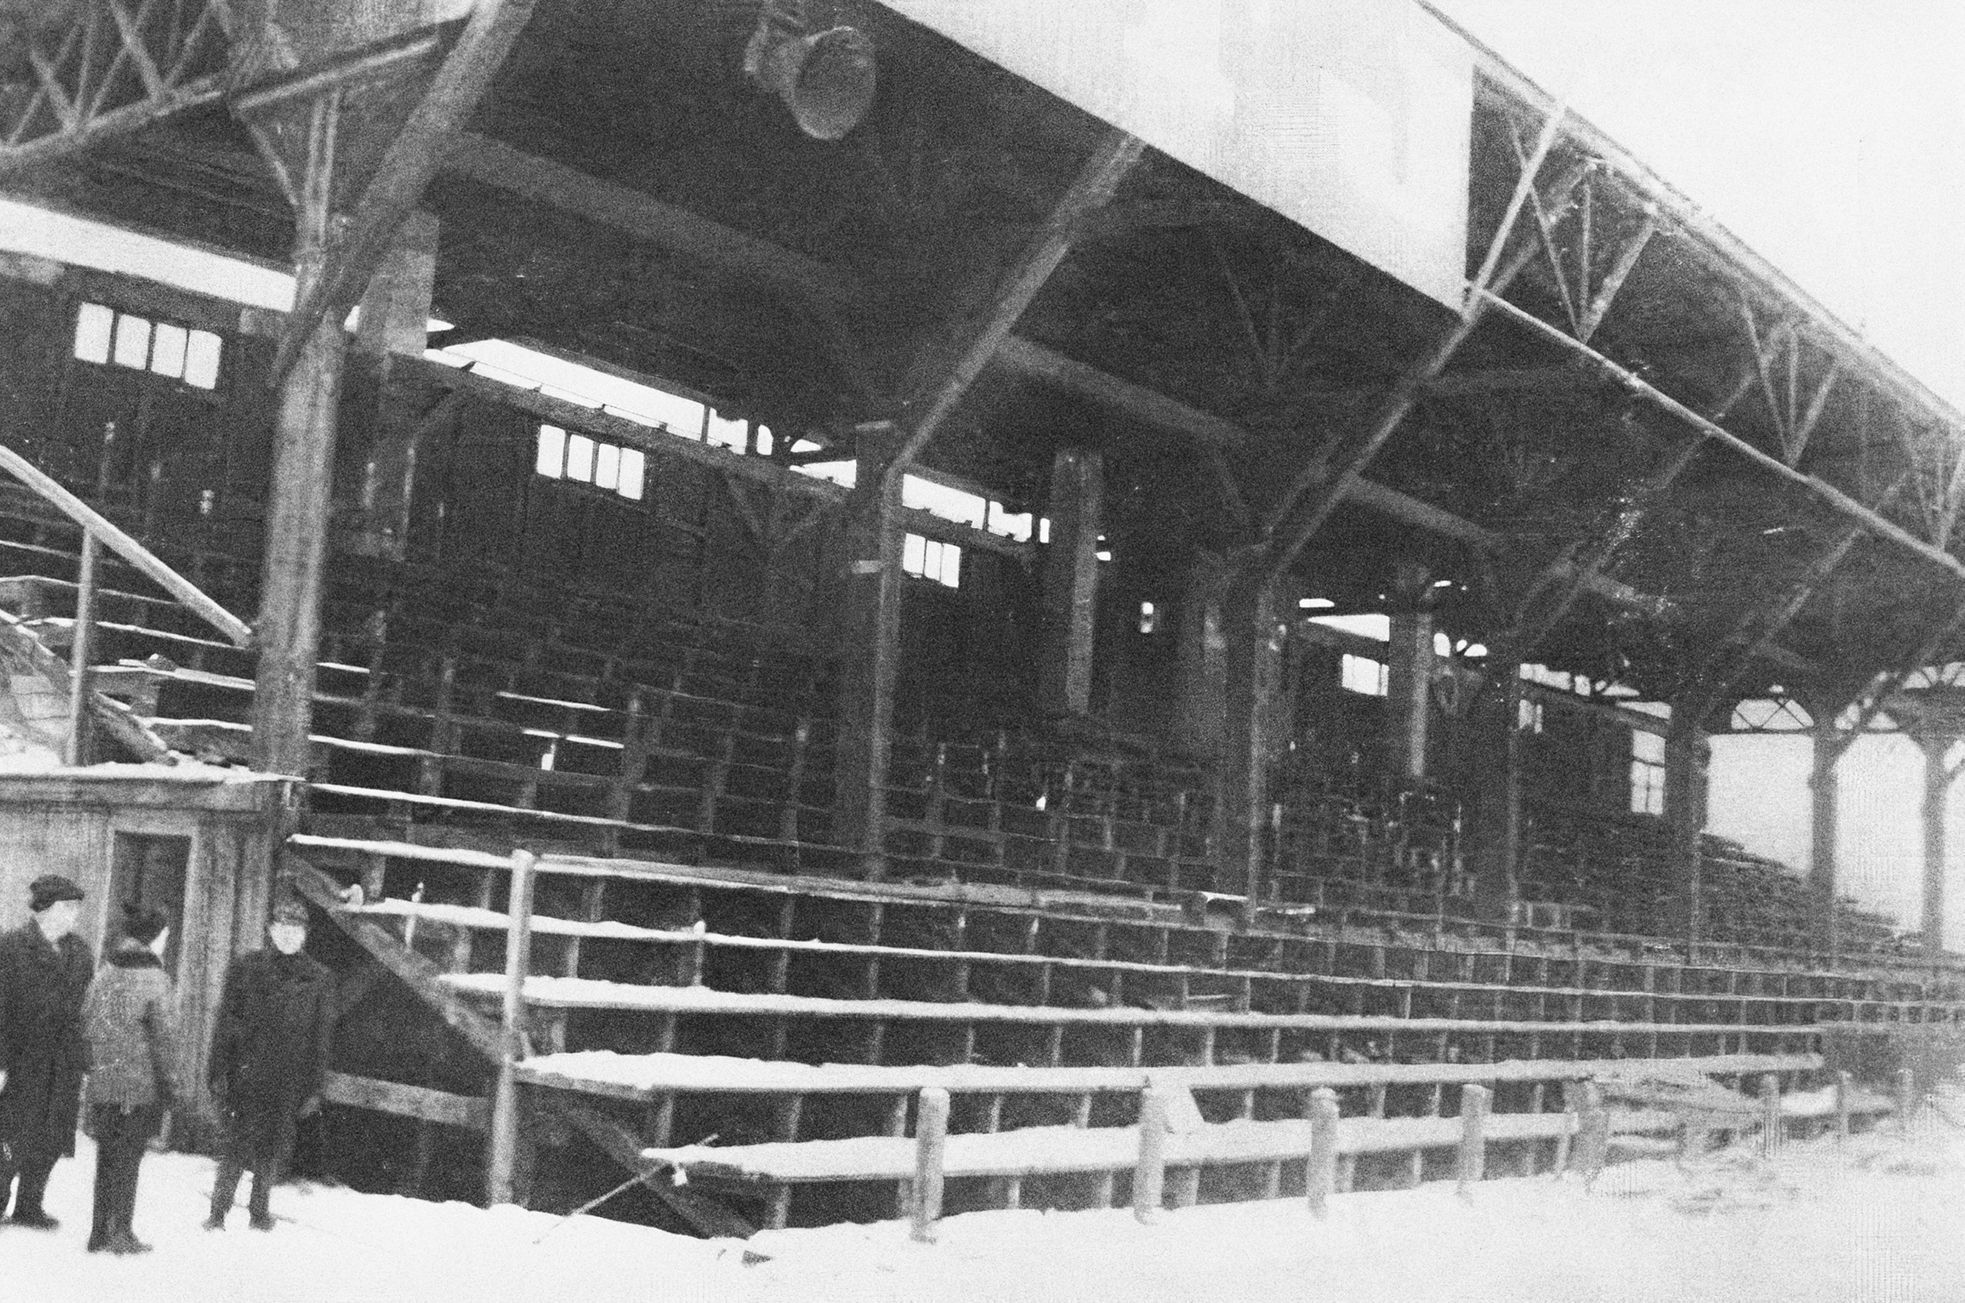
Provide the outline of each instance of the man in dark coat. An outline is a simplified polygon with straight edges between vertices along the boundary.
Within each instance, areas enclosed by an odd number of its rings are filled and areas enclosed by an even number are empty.
[[[307,915],[304,903],[290,899],[275,906],[268,927],[270,947],[238,957],[228,970],[208,1062],[209,1085],[226,1123],[226,1144],[219,1163],[207,1229],[221,1229],[234,1202],[242,1172],[250,1168],[254,1177],[249,1203],[253,1228],[271,1230],[270,1194],[291,1151],[299,1119],[318,1110],[332,1026],[333,984],[328,969],[302,952],[307,936]]]
[[[12,1198],[11,1223],[38,1229],[53,1229],[58,1224],[41,1206],[49,1177],[58,1158],[73,1155],[86,1053],[82,1035],[82,1009],[95,963],[89,946],[73,934],[84,892],[70,879],[53,874],[39,877],[30,885],[30,920],[21,927],[0,935],[0,1212]]]

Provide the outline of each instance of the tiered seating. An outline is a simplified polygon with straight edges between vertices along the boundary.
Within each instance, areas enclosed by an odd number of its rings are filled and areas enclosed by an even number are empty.
[[[924,722],[895,741],[890,768],[888,850],[898,873],[975,881],[1102,888],[1140,893],[1207,890],[1214,884],[1211,836],[1213,797],[1201,766],[1136,738],[1080,727],[1069,737],[1031,727],[1005,728],[965,741],[942,740]]]
[[[1823,1017],[1923,1016],[1874,1004],[1867,989],[1800,974],[1688,970],[1674,963],[1442,950],[1438,939],[1317,931],[1301,915],[1267,914],[1234,934],[1177,908],[1092,894],[846,881],[643,862],[552,857],[543,862],[525,990],[537,1047],[554,1056],[527,1069],[531,1080],[645,1104],[646,1140],[657,1147],[716,1133],[724,1144],[898,1134],[906,1101],[887,1087],[842,1092],[745,1089],[773,1073],[804,1081],[790,1065],[853,1062],[877,1068],[976,1066],[958,1129],[985,1132],[1022,1126],[1122,1124],[1099,1099],[1130,1088],[1087,1070],[1117,1070],[1122,1084],[1155,1065],[1217,1070],[1198,1082],[1204,1113],[1218,1121],[1301,1117],[1300,1064],[1470,1063],[1809,1052]],[[300,836],[294,850],[344,883],[366,881],[372,898],[357,909],[451,972],[443,984],[467,998],[494,1001],[505,985],[504,861],[401,845]],[[1380,1116],[1438,1116],[1440,1080],[1359,1087],[1354,1108]],[[632,1056],[667,1084],[658,1090],[590,1076],[595,1052]],[[675,1055],[722,1056],[752,1065],[718,1083],[691,1076]],[[1532,1113],[1557,1106],[1536,1084],[1514,1104]],[[789,1184],[775,1191],[765,1220],[786,1216]],[[805,1100],[805,1094],[850,1094],[859,1100]],[[554,1064],[586,1064],[586,1076]],[[889,1072],[886,1087],[913,1079]]]

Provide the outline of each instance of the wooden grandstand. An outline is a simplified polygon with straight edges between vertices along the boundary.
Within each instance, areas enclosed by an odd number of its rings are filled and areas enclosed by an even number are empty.
[[[1893,719],[1944,768],[1965,571],[1952,546],[1965,422],[1616,147],[1478,47],[1467,50],[1470,180],[1456,308],[889,6],[712,3],[331,6],[332,23],[206,0],[106,32],[98,5],[12,21],[46,58],[0,72],[0,196],[302,268],[292,311],[0,248],[0,441],[18,485],[0,496],[0,634],[16,748],[163,791],[161,772],[275,781],[259,851],[196,953],[219,972],[285,880],[337,926],[316,945],[343,979],[326,1163],[369,1185],[574,1207],[629,1172],[653,1173],[635,1215],[708,1234],[904,1211],[927,1091],[949,1091],[951,1207],[1125,1202],[1149,1095],[1190,1091],[1201,1122],[1170,1143],[1169,1204],[1301,1193],[1435,1178],[1486,1144],[1510,1171],[1562,1170],[1574,1146],[1697,1128],[1654,1108],[1602,1106],[1604,1081],[1688,1071],[1757,1097],[1721,1129],[1850,1127],[1910,1102],[1904,1046],[1965,1022],[1965,963],[1944,946],[1941,841],[1915,935],[1837,893],[1833,765],[1854,738]],[[1816,860],[1798,872],[1703,832],[1703,740],[1761,701],[1799,712],[1818,755]],[[859,135],[821,145],[740,74],[744,37],[806,9],[873,33],[883,89]],[[695,433],[471,356],[495,340],[698,405]],[[76,797],[146,855],[175,835],[134,815],[161,796]],[[150,871],[77,863],[104,895]],[[43,820],[47,795],[5,797],[0,820]],[[186,341],[204,334],[222,362],[203,384]],[[276,24],[291,66],[269,66],[257,20]],[[1382,615],[1383,641],[1319,620]],[[433,310],[456,332],[426,354]]]

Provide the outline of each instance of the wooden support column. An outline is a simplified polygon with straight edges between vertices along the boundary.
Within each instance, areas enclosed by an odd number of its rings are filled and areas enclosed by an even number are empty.
[[[261,606],[255,630],[260,646],[253,711],[252,765],[261,771],[307,776],[310,757],[309,738],[338,407],[344,356],[341,321],[321,316],[299,345],[295,363],[280,380],[265,531]],[[296,296],[305,297],[319,283],[329,259],[334,223],[331,200],[340,95],[337,90],[315,98],[310,115],[306,166],[298,198],[295,256]]]
[[[1674,702],[1666,738],[1664,788],[1664,817],[1668,827],[1673,907],[1688,946],[1696,946],[1704,935],[1701,837],[1705,820],[1705,788],[1709,747],[1696,712],[1684,702]]]
[[[1047,712],[1082,716],[1090,707],[1098,570],[1096,555],[1103,503],[1103,459],[1099,453],[1081,448],[1061,448],[1054,457],[1049,501],[1050,539],[1045,556],[1040,674],[1040,703]]]
[[[406,546],[419,445],[458,405],[453,390],[431,410],[418,410],[413,395],[392,384],[393,356],[421,358],[426,348],[439,228],[436,216],[419,210],[406,219],[362,301],[360,321],[351,347],[359,366],[375,379],[376,399],[362,452],[359,482],[349,487],[355,499],[344,514],[350,524],[340,541],[352,552],[401,560]]]
[[[891,424],[862,427],[857,444],[856,487],[848,498],[843,526],[844,552],[839,650],[841,670],[836,760],[836,840],[859,854],[863,874],[874,879],[884,874],[884,827],[887,776],[899,660],[902,581],[901,477],[885,474],[901,442]]]
[[[1920,730],[1912,735],[1923,753],[1924,771],[1922,814],[1924,855],[1921,923],[1924,949],[1934,959],[1943,952],[1947,847],[1946,814],[1953,773],[1946,763],[1946,755],[1957,739],[1948,732]]]
[[[1812,720],[1813,761],[1810,780],[1811,800],[1811,847],[1808,877],[1810,892],[1816,911],[1816,942],[1832,956],[1838,948],[1838,917],[1835,905],[1837,890],[1837,844],[1839,836],[1839,781],[1836,767],[1850,739],[1835,727],[1835,712],[1808,704]]]
[[[1469,816],[1470,862],[1478,911],[1483,918],[1504,922],[1512,919],[1518,898],[1518,870],[1520,835],[1520,757],[1519,724],[1522,694],[1519,664],[1491,656],[1486,671],[1491,677],[1474,698],[1470,730]]]
[[[1266,895],[1271,811],[1268,777],[1276,738],[1284,636],[1278,624],[1275,584],[1244,574],[1229,586],[1220,611],[1227,641],[1224,737],[1218,776],[1218,827],[1216,847],[1218,883],[1224,891],[1240,886],[1252,905]]]
[[[1387,752],[1393,773],[1404,782],[1417,783],[1426,776],[1428,735],[1431,710],[1431,689],[1435,660],[1433,615],[1429,609],[1415,605],[1394,613],[1391,618],[1388,670]]]

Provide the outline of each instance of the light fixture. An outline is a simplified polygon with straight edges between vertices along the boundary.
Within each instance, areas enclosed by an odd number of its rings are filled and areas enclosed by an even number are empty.
[[[781,98],[804,133],[818,140],[835,141],[850,133],[871,109],[876,89],[875,49],[871,38],[858,28],[833,20],[832,6],[813,0],[767,0],[744,52],[743,71],[753,82]]]

